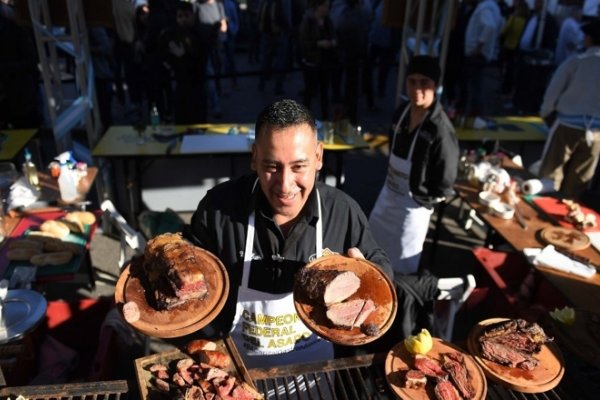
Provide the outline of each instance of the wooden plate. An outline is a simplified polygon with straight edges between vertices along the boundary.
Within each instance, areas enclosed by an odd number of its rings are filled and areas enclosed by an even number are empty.
[[[385,373],[386,379],[390,387],[395,394],[402,399],[420,400],[435,399],[434,384],[428,383],[425,388],[417,389],[404,388],[404,375],[407,370],[414,369],[414,356],[407,351],[402,341],[390,350],[385,361]],[[441,353],[458,352],[464,355],[465,364],[469,373],[470,380],[476,392],[474,400],[485,399],[487,391],[487,384],[484,373],[479,365],[475,362],[473,358],[457,347],[438,338],[433,338],[433,346],[431,351],[427,353],[427,356],[438,361],[441,360]],[[428,381],[432,382],[435,380],[429,377]]]
[[[561,353],[557,345],[552,342],[542,345],[541,351],[534,356],[539,360],[539,365],[530,371],[517,368],[507,367],[486,359],[481,354],[478,339],[483,332],[486,326],[499,322],[509,320],[505,318],[492,318],[478,323],[471,331],[467,340],[467,347],[469,351],[482,368],[486,376],[496,382],[511,389],[528,393],[541,393],[552,389],[557,386],[564,374],[564,361]]]
[[[224,266],[218,258],[208,251],[201,249],[204,256],[202,261],[203,271],[208,288],[208,294],[203,300],[190,300],[170,310],[159,311],[148,303],[143,285],[139,278],[132,272],[132,268],[141,268],[140,264],[130,264],[125,267],[118,280],[115,289],[115,301],[121,313],[124,304],[130,301],[136,301],[140,311],[140,319],[130,325],[146,335],[163,338],[171,338],[184,336],[202,328],[211,322],[223,308],[229,292],[229,278]],[[134,262],[142,263],[141,258]]]
[[[326,309],[324,305],[318,304],[306,298],[301,288],[294,287],[294,304],[299,317],[306,326],[316,334],[332,342],[343,345],[356,346],[371,342],[379,338],[389,329],[393,322],[397,311],[397,298],[394,284],[379,267],[367,260],[352,258],[334,254],[322,257],[310,263],[305,267],[327,270],[353,271],[361,281],[361,285],[357,292],[347,300],[358,299],[371,299],[377,306],[376,310],[371,313],[365,322],[376,324],[379,329],[378,334],[374,336],[369,336],[361,332],[359,328],[346,329],[333,326],[326,317]]]
[[[590,246],[591,242],[588,236],[579,230],[561,227],[551,226],[553,227],[547,227],[542,230],[540,234],[542,240],[557,247],[559,247],[571,251],[575,251],[582,250]]]
[[[148,368],[152,365],[158,363],[168,366],[170,362],[184,358],[190,358],[190,356],[178,349],[168,351],[159,353],[136,359],[135,364],[136,376],[140,393],[140,399],[145,400],[151,398],[165,398],[163,394],[154,390],[150,381],[152,375]],[[230,375],[235,376],[238,380],[243,381],[255,388],[256,388],[246,368],[243,363],[235,346],[230,337],[228,337],[223,340],[213,340],[217,345],[217,349],[229,355],[232,361],[231,366],[226,370]],[[152,396],[155,394],[159,394],[159,396]]]
[[[557,341],[580,358],[590,364],[600,368],[600,315],[581,309],[575,309],[575,322],[570,327],[564,324],[551,318],[553,328],[553,332]]]

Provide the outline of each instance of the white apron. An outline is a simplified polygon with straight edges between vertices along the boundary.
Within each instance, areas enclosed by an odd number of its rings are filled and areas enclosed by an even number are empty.
[[[409,182],[411,167],[411,159],[416,141],[421,128],[422,122],[415,133],[406,159],[396,156],[391,150],[389,159],[388,170],[385,183],[378,197],[370,216],[369,221],[374,238],[387,254],[390,259],[394,272],[404,274],[412,274],[417,272],[424,243],[427,234],[430,218],[433,211],[422,206],[413,200],[410,190]],[[410,108],[409,104],[403,112],[395,127],[391,149],[394,149],[395,142],[402,122]]]
[[[243,273],[241,285],[238,290],[236,312],[230,334],[248,368],[263,367],[318,361],[333,359],[333,344],[312,333],[299,318],[294,306],[292,293],[278,294],[272,294],[248,288],[253,251],[255,220],[255,211],[249,217],[247,234],[244,254]],[[321,256],[323,247],[322,238],[322,223],[320,197],[317,189],[318,213],[319,217],[316,226],[316,254],[317,258]]]

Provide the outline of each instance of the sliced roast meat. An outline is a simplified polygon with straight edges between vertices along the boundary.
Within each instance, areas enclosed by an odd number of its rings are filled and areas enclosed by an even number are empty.
[[[476,393],[471,381],[464,359],[463,355],[457,352],[450,353],[442,353],[443,369],[448,372],[452,381],[463,398],[470,399],[474,397]]]
[[[522,319],[510,319],[512,320],[503,321],[489,325],[484,331],[480,339],[485,338],[491,338],[501,336],[505,336],[509,334],[519,334],[525,336],[530,341],[534,343],[542,344],[552,340],[552,339],[547,336],[542,328],[536,323],[529,322]]]
[[[296,279],[296,285],[306,294],[308,298],[322,304],[328,305],[341,302],[347,299],[355,293],[360,286],[360,280],[354,272],[350,271],[328,270],[322,270],[304,267],[297,272]]]
[[[424,355],[419,354],[415,354],[414,359],[414,365],[416,369],[422,372],[426,375],[440,379],[447,379],[448,374],[442,368],[440,364],[436,361]]]
[[[334,326],[341,327],[349,329],[355,327],[359,327],[376,307],[372,300],[368,299],[367,300],[361,299],[354,299],[344,302],[331,304],[327,309],[326,314],[327,317]]]
[[[192,386],[188,388],[185,390],[184,400],[204,400],[204,395],[200,387],[196,386]]]
[[[441,379],[435,386],[434,391],[435,395],[438,400],[462,400],[455,386],[449,380]]]
[[[425,387],[426,383],[427,383],[427,379],[425,375],[422,371],[416,370],[407,370],[405,376],[405,388],[417,389]]]

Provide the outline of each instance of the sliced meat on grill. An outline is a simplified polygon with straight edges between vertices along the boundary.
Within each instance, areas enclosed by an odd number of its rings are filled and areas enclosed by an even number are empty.
[[[452,381],[463,398],[470,399],[474,397],[476,393],[471,381],[466,365],[464,361],[464,357],[461,353],[454,352],[450,353],[442,353],[443,369],[448,372]]]
[[[426,383],[427,383],[427,379],[424,373],[418,370],[407,370],[405,376],[405,388],[417,389],[425,387]]]
[[[299,270],[296,276],[296,285],[301,288],[308,298],[322,304],[328,305],[341,302],[347,299],[355,293],[360,286],[360,280],[354,272],[350,271],[328,270],[321,270],[313,268],[305,268]]]
[[[236,381],[235,377],[229,377],[217,383],[217,380],[213,381],[213,383],[217,392],[217,395],[221,397],[223,399],[228,398],[225,396],[229,396],[232,391]]]
[[[538,353],[541,349],[542,343],[532,341],[528,335],[518,332],[513,333],[509,333],[505,335],[497,336],[490,338],[485,338],[482,340],[487,340],[505,345],[528,354],[533,354]]]
[[[368,299],[367,300],[361,299],[354,299],[349,301],[333,304],[329,306],[326,312],[326,316],[332,323],[335,326],[347,328],[359,327],[373,310],[376,308],[372,300]]]
[[[159,378],[153,377],[155,378],[152,378],[151,382],[154,386],[155,387],[162,392],[168,393],[170,389],[170,387],[169,383],[165,380]]]
[[[204,400],[204,395],[200,387],[196,386],[190,386],[192,387],[186,389],[184,397],[184,400]]]
[[[434,391],[435,395],[438,400],[460,400],[461,398],[455,386],[449,380],[441,379],[435,386]]]
[[[214,367],[224,369],[228,368],[231,363],[231,359],[230,359],[229,355],[217,350],[201,350],[197,354],[201,363],[204,363]]]
[[[484,358],[499,363],[499,364],[515,368],[519,368],[527,370],[531,370],[539,364],[539,361],[532,356],[501,343],[495,341],[491,339],[486,340],[480,340],[481,351]]]
[[[415,354],[414,359],[414,365],[416,369],[422,372],[426,375],[440,379],[446,379],[448,375],[442,368],[438,362],[424,355],[419,354]]]

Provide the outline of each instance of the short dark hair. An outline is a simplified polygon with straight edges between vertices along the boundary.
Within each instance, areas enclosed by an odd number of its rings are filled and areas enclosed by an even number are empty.
[[[600,45],[600,20],[592,20],[581,25],[581,29],[586,36],[589,36],[594,46]]]
[[[284,99],[275,102],[265,107],[258,116],[255,127],[256,140],[265,126],[273,126],[279,128],[285,128],[307,123],[315,133],[316,131],[316,122],[310,111],[303,105],[291,99]]]
[[[193,5],[190,1],[180,0],[179,0],[176,5],[176,10],[179,10],[189,12],[187,11],[192,12],[194,11]]]

